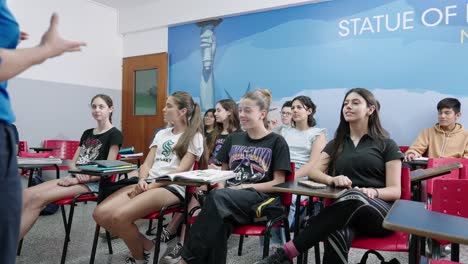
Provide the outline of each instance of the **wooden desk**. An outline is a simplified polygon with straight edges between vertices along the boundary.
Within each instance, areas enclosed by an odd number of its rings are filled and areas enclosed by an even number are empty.
[[[415,235],[410,244],[410,250],[416,254],[414,259],[409,263],[419,263],[420,257],[420,240],[417,236],[439,239],[461,244],[468,244],[468,219],[426,210],[424,203],[404,200],[397,200],[394,204],[384,220],[383,227],[392,230],[406,232]]]
[[[344,193],[347,189],[339,188],[328,186],[325,188],[312,188],[301,185],[298,184],[298,181],[305,180],[308,178],[304,177],[303,178],[296,180],[293,182],[287,182],[276,185],[271,188],[276,192],[287,193],[292,193],[298,195],[295,204],[296,208],[294,218],[295,218],[294,233],[295,238],[299,234],[300,224],[300,205],[301,195],[309,196],[309,205],[313,204],[312,203],[312,197],[316,197],[325,198],[335,199]],[[307,252],[298,256],[297,263],[307,263]],[[320,256],[319,248],[318,244],[314,246],[316,263],[321,263],[318,261]],[[308,214],[310,213],[308,209]]]

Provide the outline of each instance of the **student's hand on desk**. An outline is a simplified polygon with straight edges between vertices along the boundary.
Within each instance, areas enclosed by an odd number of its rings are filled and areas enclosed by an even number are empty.
[[[367,196],[372,199],[377,198],[377,193],[376,189],[372,188],[363,188],[355,187],[355,189],[359,190],[365,194]]]
[[[86,183],[90,181],[90,177],[89,175],[81,174],[75,174],[76,180],[77,178],[78,183]]]
[[[64,187],[66,187],[74,185],[79,184],[78,180],[75,178],[62,178],[64,179],[60,179],[57,183],[57,185]]]
[[[352,182],[348,177],[343,175],[339,175],[339,176],[332,177],[332,181],[330,185],[334,185],[335,187],[348,188],[348,189],[352,187]]]
[[[420,156],[414,153],[410,152],[410,153],[405,154],[404,161],[405,162],[413,161],[415,159],[419,157],[420,157]]]

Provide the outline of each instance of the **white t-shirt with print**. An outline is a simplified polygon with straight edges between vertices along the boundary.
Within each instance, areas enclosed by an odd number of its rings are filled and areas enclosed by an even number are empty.
[[[282,128],[282,135],[285,139],[289,147],[291,161],[296,163],[295,164],[296,169],[299,169],[309,161],[310,155],[312,148],[312,143],[315,141],[316,137],[322,133],[326,134],[326,129],[313,127],[308,129],[304,131],[301,131],[293,127]]]
[[[153,179],[162,176],[179,167],[181,161],[177,155],[173,150],[178,141],[182,134],[183,133],[175,134],[172,133],[173,128],[167,128],[159,131],[156,135],[150,147],[157,146],[157,150],[155,156],[152,168],[150,170],[148,179]],[[191,142],[188,147],[187,152],[191,153],[196,156],[197,162],[201,156],[203,152],[203,137],[201,133],[197,133]]]

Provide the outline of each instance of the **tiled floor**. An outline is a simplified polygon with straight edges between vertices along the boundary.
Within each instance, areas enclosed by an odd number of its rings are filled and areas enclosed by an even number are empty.
[[[38,220],[35,225],[25,238],[22,253],[17,259],[17,264],[39,264],[60,263],[60,260],[64,238],[64,229],[60,213],[59,211],[55,215],[49,216],[41,216]],[[91,216],[95,205],[93,202],[86,204],[81,204],[76,207],[71,234],[71,239],[68,252],[67,263],[89,263],[89,258],[91,250],[95,224]],[[237,252],[238,236],[233,235],[229,241],[228,263],[236,264],[253,263],[261,258],[261,248],[258,238],[250,237],[245,239],[243,256],[237,256]],[[120,239],[112,239],[114,255],[108,255],[107,246],[104,239],[99,239],[98,250],[95,263],[125,263],[125,258],[129,251]],[[395,257],[402,263],[407,263],[407,253],[386,253],[381,253],[388,259]],[[364,251],[352,249],[349,258],[349,263],[358,263]],[[462,263],[468,263],[468,247],[462,245],[461,250]],[[146,230],[147,221],[139,221],[140,230]],[[367,263],[378,263],[375,258],[370,258]],[[309,263],[314,263],[313,254],[309,259]]]

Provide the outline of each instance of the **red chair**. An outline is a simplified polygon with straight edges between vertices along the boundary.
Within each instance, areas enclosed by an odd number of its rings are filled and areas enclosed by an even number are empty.
[[[72,160],[74,156],[76,151],[79,147],[79,141],[67,140],[44,140],[43,145],[44,148],[54,148],[50,153],[55,157],[64,160]],[[60,166],[60,170],[67,170],[70,168],[69,167],[65,165],[61,165],[63,166]]]
[[[434,181],[434,185],[431,210],[436,212],[468,218],[468,197],[466,194],[468,191],[468,179],[444,179],[440,180]],[[432,255],[438,259],[439,255],[434,253],[440,249],[440,244],[445,245],[451,243],[449,242],[437,240],[432,240]],[[459,261],[459,244],[452,244],[451,261]]]
[[[459,162],[464,166],[460,169],[451,171],[451,173],[447,174],[431,179],[427,180],[426,189],[429,196],[430,198],[433,194],[433,187],[434,183],[436,180],[445,179],[453,179],[468,178],[467,171],[468,163],[468,159],[458,158],[431,158],[428,160],[428,164],[427,168],[431,168],[447,164],[454,162]]]
[[[409,252],[409,247],[408,242],[409,234],[401,232],[395,232],[391,235],[383,238],[378,238],[358,237],[353,240],[352,245],[353,248],[357,248],[371,250],[383,251],[404,252]],[[401,195],[400,199],[407,200],[411,200],[411,185],[410,172],[409,168],[402,168],[401,177]]]
[[[18,152],[28,152],[28,146],[27,141],[19,141],[18,150]]]
[[[399,146],[399,148],[402,153],[406,153],[406,152],[409,148],[409,146]]]
[[[280,227],[284,228],[287,242],[290,240],[290,235],[288,217],[289,208],[292,203],[292,193],[281,193],[281,201],[283,205],[287,209],[286,213],[277,219],[269,220],[266,224],[262,225],[254,224],[238,226],[234,227],[232,234],[240,235],[238,254],[240,257],[242,254],[243,240],[245,236],[264,236],[263,255],[263,259],[269,255],[269,248],[271,233],[272,228],[276,227]],[[291,161],[291,171],[292,173],[285,178],[285,182],[289,182],[294,181],[295,177],[295,164]]]

